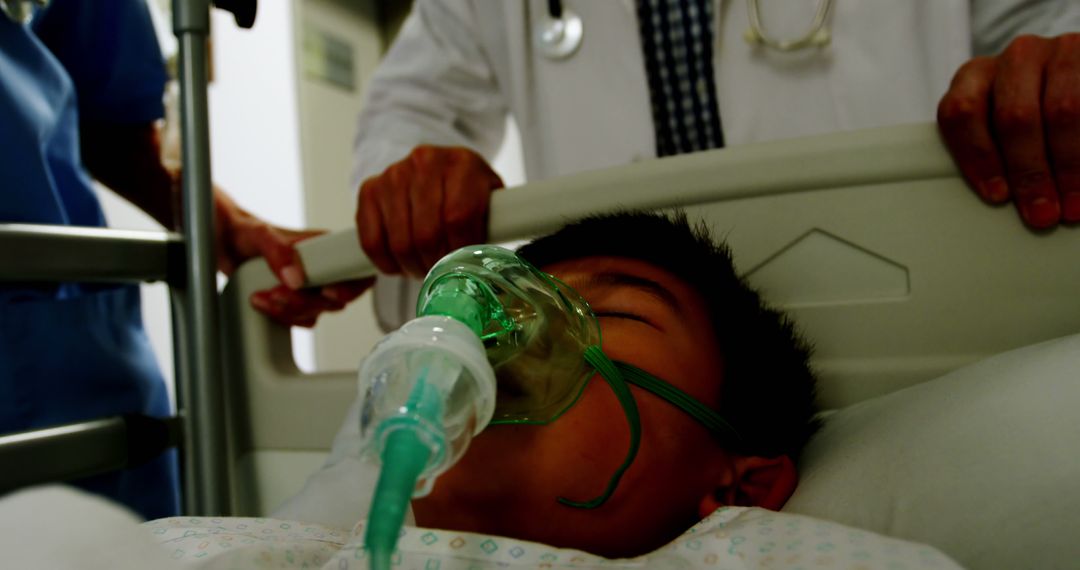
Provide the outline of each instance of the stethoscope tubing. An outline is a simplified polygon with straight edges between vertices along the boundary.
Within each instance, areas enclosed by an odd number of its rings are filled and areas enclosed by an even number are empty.
[[[547,14],[536,27],[534,31],[534,45],[539,52],[549,59],[558,60],[569,58],[579,49],[583,40],[584,24],[579,16],[566,8],[561,0],[547,0]],[[768,33],[762,21],[759,0],[746,0],[749,23],[749,27],[744,34],[744,39],[752,45],[765,47],[783,52],[790,52],[812,47],[824,47],[830,43],[831,35],[827,26],[827,21],[835,0],[818,0],[813,21],[804,36],[789,40],[777,39]]]

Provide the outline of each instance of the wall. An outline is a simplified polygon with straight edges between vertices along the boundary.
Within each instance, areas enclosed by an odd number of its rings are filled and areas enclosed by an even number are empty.
[[[372,0],[306,0],[298,4],[294,28],[297,38],[297,57],[300,61],[298,79],[301,154],[304,166],[303,173],[305,222],[307,226],[336,230],[352,227],[355,204],[349,180],[352,164],[352,150],[356,118],[362,106],[362,93],[380,58],[382,49],[375,6]],[[314,331],[314,362],[298,362],[304,370],[355,368],[361,355],[366,353],[380,335],[375,324],[370,294],[365,294],[339,314],[323,315]],[[329,81],[312,69],[314,61],[304,64],[305,48],[311,54],[311,46],[323,41],[340,42],[348,47],[352,66],[352,86],[347,86]]]

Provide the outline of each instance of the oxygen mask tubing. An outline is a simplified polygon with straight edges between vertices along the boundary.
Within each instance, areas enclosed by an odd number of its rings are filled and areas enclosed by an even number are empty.
[[[577,401],[592,375],[598,371],[617,396],[630,426],[631,443],[626,457],[600,495],[584,502],[558,497],[559,503],[576,508],[597,508],[609,498],[637,454],[641,433],[640,417],[628,381],[659,396],[684,410],[728,442],[739,438],[733,429],[714,411],[668,383],[626,363],[611,361],[601,350],[600,326],[591,309],[576,291],[502,247],[485,245],[462,248],[446,256],[430,270],[418,298],[417,318],[380,340],[359,371],[361,452],[382,464],[365,531],[365,544],[372,569],[387,569],[411,499],[429,494],[436,478],[462,457],[473,436],[493,424],[547,424],[557,419]]]

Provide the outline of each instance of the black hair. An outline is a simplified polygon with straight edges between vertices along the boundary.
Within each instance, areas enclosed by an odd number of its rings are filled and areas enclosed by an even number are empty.
[[[702,296],[708,307],[724,363],[722,396],[718,411],[740,434],[744,442],[737,451],[746,454],[772,457],[786,454],[795,459],[820,425],[816,417],[815,394],[816,381],[808,362],[811,348],[784,314],[772,308],[736,273],[728,246],[713,240],[704,222],[692,227],[681,210],[667,215],[634,211],[587,217],[521,247],[517,253],[537,267],[572,259],[597,256],[630,258],[648,263],[671,273],[689,285]]]

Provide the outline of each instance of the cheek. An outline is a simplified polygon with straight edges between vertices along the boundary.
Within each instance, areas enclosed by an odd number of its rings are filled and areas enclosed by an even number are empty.
[[[480,476],[489,481],[512,481],[515,489],[529,488],[550,502],[552,495],[589,493],[601,489],[616,467],[622,462],[629,445],[629,428],[618,400],[602,378],[596,376],[589,384],[576,404],[554,422],[542,426],[520,425],[496,425],[488,428],[474,439],[463,459],[442,478],[448,481],[460,478],[471,481]]]
[[[603,330],[603,351],[614,361],[622,361],[644,370],[665,381],[670,383],[699,401],[707,404],[719,401],[721,392],[722,360],[709,347],[711,343],[710,339],[699,338],[683,330],[664,332],[637,329],[636,325],[607,326]],[[644,393],[637,388],[635,393]]]
[[[641,443],[636,460],[626,474],[620,488],[649,489],[654,496],[656,489],[687,490],[692,487],[698,492],[702,454],[718,452],[717,447],[707,430],[685,412],[669,402],[637,386],[630,385],[641,421]],[[627,362],[675,383],[680,388],[701,401],[711,401],[718,396],[717,379],[711,376],[711,366],[698,360],[693,360],[680,354],[678,348],[626,327],[609,327],[610,333],[606,330],[604,350],[611,359]],[[596,466],[606,478],[623,462],[629,446],[629,428],[625,414],[612,390],[601,377],[595,376],[590,386],[592,399],[580,402],[575,411],[582,415],[582,432],[597,434],[601,450],[589,449],[595,453],[603,453],[604,461]],[[687,341],[669,335],[668,339],[680,342]]]
[[[625,459],[630,445],[630,429],[626,414],[607,382],[597,376],[592,381],[579,402],[561,418],[546,428],[545,441],[557,450],[564,471],[592,484],[585,487],[588,492],[596,492],[602,489],[616,469]],[[715,450],[708,432],[689,416],[668,402],[639,388],[631,386],[641,423],[641,440],[638,455],[620,486],[630,488],[643,485],[642,489],[658,489],[657,485],[679,485],[696,478],[696,468],[701,453]]]
[[[575,471],[585,471],[589,469],[614,469],[621,461],[629,443],[629,430],[623,410],[615,395],[605,381],[597,375],[590,382],[578,402],[556,421],[540,429],[538,435],[544,439],[544,444],[549,445],[561,454],[564,466]]]

